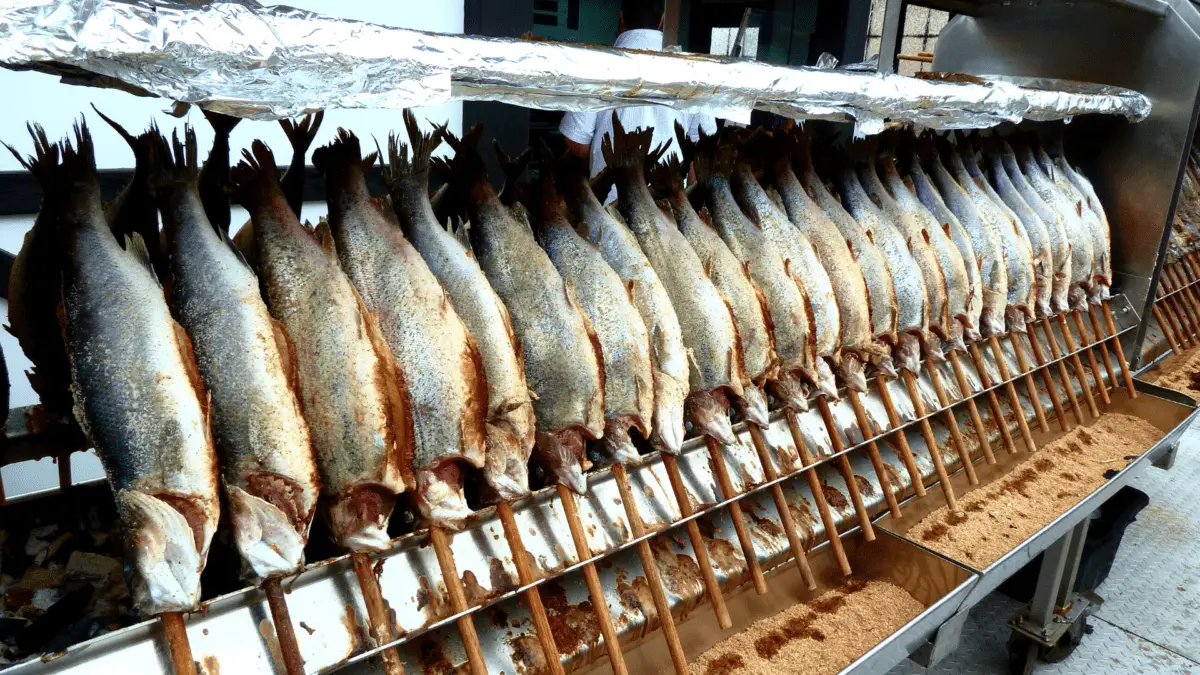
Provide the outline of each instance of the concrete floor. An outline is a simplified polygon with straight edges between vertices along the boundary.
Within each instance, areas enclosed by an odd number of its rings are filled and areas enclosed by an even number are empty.
[[[1093,630],[1069,658],[1058,664],[1039,664],[1035,671],[1038,675],[1117,673],[1150,673],[1200,675],[1200,511],[1200,427],[1192,427],[1182,437],[1176,462],[1170,471],[1150,469],[1131,484],[1149,495],[1151,501],[1126,532],[1109,577],[1097,591],[1106,602],[1090,620]],[[997,592],[971,610],[959,649],[945,661],[928,670],[909,661],[894,668],[888,675],[1008,673],[1007,640],[1010,632],[1005,624],[1021,605]]]

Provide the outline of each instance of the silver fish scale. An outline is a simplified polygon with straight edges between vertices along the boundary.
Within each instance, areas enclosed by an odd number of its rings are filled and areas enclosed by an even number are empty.
[[[1038,316],[1048,316],[1051,312],[1051,297],[1053,289],[1054,269],[1054,256],[1051,248],[1049,231],[1047,227],[1019,193],[1006,172],[1001,159],[998,155],[992,155],[989,159],[991,180],[988,185],[994,200],[1003,205],[1015,216],[1031,247],[1035,276],[1035,307]]]
[[[1066,196],[1059,189],[1038,163],[1029,148],[1025,147],[1018,158],[1022,172],[1037,193],[1061,218],[1071,248],[1070,281],[1069,295],[1077,295],[1076,289],[1081,286],[1090,287],[1094,262],[1090,231]]]
[[[1036,303],[1036,283],[1033,251],[1029,239],[1016,214],[1003,203],[979,168],[972,153],[966,151],[962,156],[964,165],[971,178],[967,192],[973,195],[982,206],[981,211],[986,219],[991,218],[1001,241],[1007,267],[1009,283],[1009,305],[1023,307],[1024,311],[1031,314]]]
[[[1078,205],[1076,211],[1087,225],[1092,237],[1094,266],[1092,275],[1112,281],[1110,235],[1106,218],[1093,206],[1092,201],[1079,185],[1081,178],[1061,156],[1054,160],[1054,180],[1059,189],[1074,203]]]
[[[1047,232],[1052,258],[1051,265],[1053,273],[1051,296],[1051,309],[1056,312],[1068,309],[1067,297],[1071,280],[1072,251],[1062,215],[1052,208],[1047,203],[1031,185],[1029,180],[1021,170],[1016,157],[1006,142],[1002,147],[1000,155],[1004,169],[1010,181],[1024,201],[1041,221]]]

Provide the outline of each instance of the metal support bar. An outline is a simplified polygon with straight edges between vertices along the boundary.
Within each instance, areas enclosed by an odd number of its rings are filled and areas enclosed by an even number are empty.
[[[894,73],[896,68],[896,55],[898,46],[901,42],[901,34],[903,30],[904,8],[905,0],[887,0],[884,10],[884,19],[882,27],[878,66],[878,72],[885,73]]]

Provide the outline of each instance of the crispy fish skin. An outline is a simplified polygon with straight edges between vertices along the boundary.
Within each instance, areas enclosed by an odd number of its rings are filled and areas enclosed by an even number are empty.
[[[839,183],[842,193],[842,199],[851,215],[874,235],[874,239],[888,264],[897,298],[897,341],[895,345],[895,355],[900,366],[913,372],[919,371],[921,348],[928,336],[929,324],[929,306],[922,270],[908,248],[907,241],[890,219],[871,199],[865,190],[855,169],[846,165],[839,173]]]
[[[54,180],[43,184],[48,198],[64,201],[60,232],[64,253],[63,280],[64,330],[71,363],[76,417],[103,461],[123,526],[132,594],[140,613],[192,610],[199,598],[201,574],[218,520],[217,463],[204,403],[206,396],[195,369],[189,339],[171,315],[140,236],[135,234],[123,251],[110,230],[101,207],[92,143],[86,125],[76,127],[75,146],[63,143],[61,163],[45,173]]]
[[[157,276],[161,279],[167,276],[166,260],[161,247],[158,217],[151,186],[151,166],[155,160],[154,155],[158,143],[159,135],[156,127],[152,125],[150,129],[136,136],[129,133],[119,124],[102,113],[93,104],[93,110],[126,141],[134,155],[135,161],[134,171],[130,181],[113,200],[104,206],[106,217],[118,241],[123,245],[126,239],[136,233],[140,235],[147,248]]]
[[[340,267],[328,232],[321,240],[297,220],[282,193],[272,152],[259,141],[233,171],[236,198],[251,214],[260,281],[271,315],[282,324],[293,345],[301,405],[308,425],[328,507],[328,517],[335,542],[353,551],[380,551],[388,548],[387,524],[395,504],[395,496],[416,485],[412,473],[413,431],[408,399],[403,382],[374,317],[368,313],[349,279]]]
[[[1047,227],[1017,190],[1004,168],[1002,158],[996,153],[990,153],[987,160],[989,171],[991,194],[1008,208],[1023,228],[1031,247],[1035,274],[1035,299],[1034,313],[1039,319],[1051,315],[1051,299],[1054,283],[1054,256],[1051,248],[1050,237]]]
[[[257,277],[233,247],[224,229],[218,229],[208,221],[197,186],[195,133],[188,128],[182,146],[176,137],[173,157],[164,140],[156,155],[160,162],[155,171],[155,194],[160,208],[171,276],[170,306],[191,339],[198,369],[210,396],[210,419],[234,534],[240,554],[255,577],[264,578],[295,572],[302,566],[309,529],[315,513],[320,486],[308,430],[290,376],[292,356],[283,329],[272,320],[261,297]]]
[[[406,111],[404,116],[409,138],[409,148],[401,147],[394,135],[389,140],[389,191],[402,231],[445,290],[455,311],[474,339],[479,352],[488,389],[487,396],[485,481],[501,500],[517,500],[529,494],[527,465],[535,442],[535,416],[523,365],[519,360],[516,340],[507,311],[465,243],[438,224],[428,196],[429,157],[440,140],[434,135],[422,134],[411,111]]]
[[[983,294],[980,270],[970,236],[956,216],[947,205],[932,180],[922,167],[918,158],[914,157],[909,166],[909,179],[918,198],[929,212],[941,225],[942,230],[952,243],[958,252],[966,273],[967,293],[966,303],[961,313],[952,315],[962,326],[965,339],[973,342],[980,338],[979,326],[983,303]]]
[[[618,195],[615,208],[633,234],[667,292],[678,319],[690,363],[689,418],[706,433],[726,444],[735,440],[728,422],[727,405],[721,406],[721,398],[711,396],[719,389],[739,397],[743,394],[742,383],[746,378],[732,314],[725,300],[705,273],[703,265],[673,221],[661,211],[651,195],[644,176],[644,170],[652,139],[652,129],[626,132],[613,114],[613,135],[605,139],[602,146],[607,167],[614,177]]]
[[[1107,217],[1090,183],[1068,163],[1061,153],[1052,158],[1047,155],[1045,149],[1039,145],[1038,151],[1045,156],[1043,163],[1050,162],[1055,169],[1053,176],[1061,191],[1077,204],[1083,204],[1082,208],[1077,207],[1077,212],[1087,225],[1092,236],[1094,267],[1092,300],[1096,302],[1109,297],[1112,276],[1111,257],[1111,235]]]
[[[536,216],[538,237],[549,257],[575,295],[599,342],[604,371],[604,401],[606,424],[601,444],[609,458],[621,463],[636,461],[639,454],[628,435],[632,426],[645,438],[649,438],[653,409],[653,378],[649,350],[649,336],[641,317],[633,306],[624,283],[605,261],[595,246],[581,237],[570,224],[547,167],[540,181],[540,193]],[[573,169],[570,160],[565,160],[564,172],[581,174],[587,168],[581,164]]]
[[[492,286],[509,310],[514,332],[521,343],[527,381],[534,395],[534,410],[538,421],[537,440],[539,455],[558,480],[580,494],[587,488],[583,472],[589,465],[584,455],[583,437],[599,439],[604,431],[604,393],[602,361],[593,344],[584,315],[552,262],[536,241],[528,226],[518,221],[501,202],[488,181],[476,147],[483,128],[475,127],[463,137],[453,163],[455,186],[467,209],[473,251]]]
[[[1086,309],[1087,299],[1092,290],[1094,260],[1093,241],[1090,229],[1080,216],[1081,212],[1058,187],[1052,178],[1045,172],[1028,146],[1024,145],[1015,149],[1021,170],[1034,190],[1058,216],[1063,224],[1067,239],[1070,243],[1071,256],[1070,269],[1070,285],[1067,295],[1067,304],[1073,309]]]
[[[487,388],[478,350],[435,276],[430,271],[415,248],[404,237],[392,209],[370,197],[364,171],[375,162],[374,153],[363,160],[357,138],[340,128],[336,140],[314,152],[314,165],[325,174],[329,226],[341,266],[359,294],[367,311],[374,317],[402,375],[413,413],[413,471],[415,476],[417,505],[423,516],[434,524],[458,530],[471,512],[464,495],[460,461],[482,469],[485,459],[485,420]]]
[[[1036,192],[1025,175],[1021,170],[1014,152],[1007,142],[1001,142],[997,150],[1005,172],[1017,192],[1040,220],[1047,231],[1051,254],[1050,264],[1053,274],[1051,285],[1050,304],[1051,314],[1069,309],[1068,294],[1071,281],[1071,266],[1072,258],[1071,243],[1067,236],[1063,218]]]
[[[787,267],[799,281],[813,318],[812,327],[817,358],[818,386],[821,393],[834,400],[838,398],[837,387],[830,365],[840,365],[841,329],[840,310],[828,275],[815,249],[802,232],[791,225],[786,214],[767,194],[755,178],[748,163],[739,160],[732,175],[733,192],[744,213],[765,233],[783,257]]]
[[[675,455],[680,452],[684,437],[684,409],[689,390],[689,362],[678,317],[662,282],[642,251],[634,234],[625,226],[617,221],[601,204],[588,181],[582,175],[560,181],[559,188],[582,236],[596,246],[604,259],[623,281],[649,334],[654,391],[654,408],[650,441],[658,449]]]
[[[965,189],[950,172],[935,152],[928,159],[928,173],[938,188],[948,207],[968,234],[980,274],[982,297],[982,306],[979,321],[979,329],[983,337],[1003,334],[1005,330],[1004,318],[1008,295],[1008,278],[1000,242],[994,230],[985,223],[974,202]],[[962,175],[966,175],[963,168]]]
[[[736,258],[709,222],[706,211],[702,217],[691,205],[683,185],[684,167],[676,156],[651,168],[651,183],[662,193],[680,231],[703,264],[705,272],[729,305],[737,331],[747,380],[743,382],[743,401],[747,419],[765,427],[768,423],[766,398],[762,388],[767,378],[774,376],[777,358],[761,291],[750,276],[745,265]],[[677,138],[686,139],[681,128],[677,126]]]

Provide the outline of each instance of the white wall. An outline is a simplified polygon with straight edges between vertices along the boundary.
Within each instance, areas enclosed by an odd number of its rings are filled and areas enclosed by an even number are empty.
[[[92,104],[133,133],[141,132],[153,121],[167,134],[187,123],[195,127],[203,158],[213,138],[212,130],[198,110],[192,109],[183,120],[164,113],[173,106],[171,101],[133,96],[124,92],[66,85],[49,75],[0,69],[0,91],[7,92],[4,115],[0,115],[0,138],[26,155],[32,150],[25,123],[42,123],[52,140],[66,135],[82,113],[93,133],[99,168],[132,168],[134,159],[126,143],[91,110]],[[458,33],[463,31],[463,5],[461,1],[403,2],[381,2],[377,0],[291,0],[285,4],[303,9],[365,21],[436,32]],[[313,149],[331,140],[340,125],[363,137],[365,148],[373,147],[373,136],[384,146],[388,132],[403,129],[399,110],[328,110]],[[278,123],[243,121],[232,131],[231,146],[233,161],[257,138],[267,142],[281,165],[290,162],[290,146]],[[57,470],[48,459],[38,463],[23,463],[2,468],[5,493],[12,495],[57,485]],[[12,335],[0,330],[0,343],[3,347],[11,383],[10,406],[27,406],[38,401],[24,374],[30,365]],[[0,248],[15,254],[34,219],[32,215],[0,217]],[[462,121],[461,102],[414,110],[421,121],[448,122],[452,131],[461,132]],[[76,453],[71,463],[77,481],[102,476],[99,464],[93,455]],[[307,203],[302,216],[313,221],[326,212],[324,203]],[[9,153],[0,151],[0,171],[23,170]],[[246,213],[238,207],[233,215],[234,228],[246,219]],[[7,323],[7,302],[0,300],[0,322]]]

